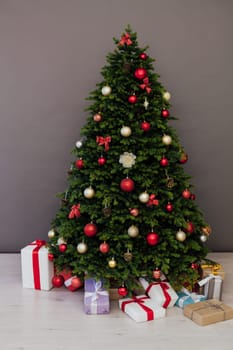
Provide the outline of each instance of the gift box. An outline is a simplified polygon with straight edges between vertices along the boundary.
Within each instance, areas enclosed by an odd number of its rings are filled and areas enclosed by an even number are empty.
[[[157,304],[151,299],[147,296],[145,295],[141,295],[132,298],[128,298],[120,299],[119,302],[120,309],[124,312],[130,317],[137,322],[141,322],[153,320],[165,317],[166,313],[166,309],[162,307]]]
[[[228,320],[233,318],[233,308],[216,299],[210,299],[212,300],[203,301],[198,303],[192,304],[185,306],[184,310],[183,311],[184,315],[196,323],[201,326],[203,326],[211,324],[222,321]]]
[[[177,294],[168,282],[163,281],[159,282],[148,283],[145,278],[139,278],[139,280],[145,290],[145,294],[147,295],[155,302],[159,305],[165,308],[168,308],[173,307],[178,298]]]
[[[109,299],[109,295],[108,291],[103,288],[103,282],[102,280],[98,280],[98,281],[93,278],[87,278],[84,282],[84,310],[86,314],[104,314],[109,313],[110,308]]]
[[[221,300],[222,296],[222,289],[223,281],[221,277],[221,276],[211,274],[209,275],[200,281],[198,283],[201,289],[202,287],[203,291],[204,296],[205,294],[206,299],[216,299]]]
[[[186,288],[182,288],[180,292],[176,293],[178,294],[178,299],[175,304],[175,306],[177,306],[181,308],[183,308],[187,305],[195,303],[206,300],[206,298],[204,295],[195,293],[194,292],[190,293]]]
[[[40,290],[49,290],[53,287],[52,284],[52,278],[54,274],[54,267],[53,262],[48,259],[48,249],[46,246],[46,242],[42,240],[36,240],[30,244],[25,247],[21,249],[21,261],[22,283],[24,288],[32,288]]]
[[[211,274],[217,276],[221,276],[222,280],[224,280],[225,276],[225,272],[221,264],[203,264],[205,263],[201,264],[202,274],[202,278],[206,277]]]

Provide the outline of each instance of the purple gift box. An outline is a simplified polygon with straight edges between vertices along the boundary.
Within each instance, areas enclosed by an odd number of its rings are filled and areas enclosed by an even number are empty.
[[[84,284],[84,310],[86,314],[104,314],[109,313],[109,292],[105,289],[103,288],[103,284],[102,280],[98,280],[98,281],[93,278],[87,278],[89,279],[85,279]]]

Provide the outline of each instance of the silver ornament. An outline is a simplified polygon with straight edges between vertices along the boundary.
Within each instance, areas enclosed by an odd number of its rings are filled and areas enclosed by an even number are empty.
[[[111,94],[111,90],[112,91],[110,86],[104,86],[101,91],[102,93],[102,95],[107,96]]]
[[[77,251],[81,254],[82,254],[86,253],[87,249],[87,245],[83,242],[82,242],[78,244],[77,247]]]
[[[144,103],[145,104],[143,104],[145,109],[147,110],[148,106],[149,106],[149,102],[148,102],[147,98],[145,98]]]
[[[176,234],[176,239],[181,242],[183,242],[186,238],[186,233],[181,230],[179,230]]]
[[[126,126],[123,126],[120,131],[121,135],[125,137],[129,137],[130,136],[132,132],[130,127]]]
[[[83,147],[82,146],[82,141],[77,141],[76,143],[76,147],[79,148]]]
[[[170,145],[172,143],[172,139],[170,135],[168,135],[164,134],[162,138],[162,142],[166,145]]]
[[[200,236],[200,241],[204,243],[207,241],[207,236],[203,234]]]

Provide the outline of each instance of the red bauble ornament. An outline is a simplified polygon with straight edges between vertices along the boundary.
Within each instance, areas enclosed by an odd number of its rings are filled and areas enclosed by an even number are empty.
[[[187,189],[185,189],[182,193],[182,197],[186,199],[189,199],[191,195],[191,192]]]
[[[84,163],[83,159],[80,159],[76,160],[75,164],[78,169],[80,169],[84,167]]]
[[[64,252],[67,250],[67,244],[63,243],[59,245],[59,251],[63,253]]]
[[[93,120],[96,122],[100,122],[102,120],[102,116],[98,113],[93,116]]]
[[[48,258],[50,261],[54,261],[54,255],[52,253],[48,253]]]
[[[199,267],[199,264],[195,263],[192,263],[191,266],[192,269],[196,269],[196,271]]]
[[[118,288],[118,294],[121,296],[125,297],[128,293],[128,291],[126,287],[122,286]]]
[[[142,68],[137,68],[134,73],[134,76],[138,79],[143,79],[147,76],[147,72],[146,69]]]
[[[139,210],[137,208],[133,208],[131,209],[130,210],[130,214],[135,217],[139,215]]]
[[[148,56],[147,55],[146,53],[142,53],[139,55],[140,59],[145,60],[146,60]]]
[[[196,195],[195,194],[191,194],[190,197],[191,200],[195,200],[196,199]]]
[[[188,221],[186,225],[185,230],[187,233],[193,233],[195,229],[194,224],[190,221]]]
[[[124,192],[130,192],[134,190],[135,186],[135,184],[133,180],[129,178],[124,178],[126,179],[121,180],[120,187]]]
[[[160,165],[164,167],[168,166],[169,162],[167,158],[165,157],[163,157],[160,161]]]
[[[168,118],[170,114],[168,110],[167,109],[163,109],[161,112],[161,116],[164,118]]]
[[[82,280],[78,277],[76,276],[72,278],[71,281],[71,286],[76,289],[81,288],[83,284]]]
[[[102,166],[106,163],[106,158],[102,156],[98,159],[98,163],[101,167]]]
[[[52,284],[55,288],[59,288],[59,287],[63,286],[64,282],[64,277],[61,275],[56,275],[54,276],[53,276],[52,280]]]
[[[151,127],[150,123],[146,121],[143,121],[141,124],[141,129],[144,131],[149,131]]]
[[[128,102],[131,104],[135,104],[137,101],[137,96],[135,95],[130,95],[128,98]]]
[[[154,278],[157,279],[159,279],[161,276],[161,272],[157,267],[152,273]]]
[[[152,232],[148,233],[146,238],[148,243],[148,244],[153,246],[158,244],[159,240],[159,235],[155,232]]]
[[[181,164],[185,164],[188,160],[188,155],[184,152],[183,151],[180,157],[179,161]]]
[[[97,227],[96,225],[92,223],[89,223],[85,225],[84,228],[84,232],[86,236],[91,237],[95,235],[96,235],[97,231]]]
[[[109,248],[110,250],[108,243],[104,242],[100,244],[99,248],[100,252],[104,254],[109,252]]]
[[[173,206],[169,201],[166,206],[166,210],[169,212],[172,212],[173,208]]]

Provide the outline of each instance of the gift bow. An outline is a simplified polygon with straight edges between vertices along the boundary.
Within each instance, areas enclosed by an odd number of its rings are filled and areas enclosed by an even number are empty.
[[[111,141],[111,137],[109,136],[105,137],[105,138],[101,136],[97,136],[96,138],[96,142],[100,145],[104,145],[105,147],[105,151],[108,151],[109,149],[109,144]]]
[[[223,267],[219,264],[213,264],[215,265],[207,264],[201,264],[201,268],[203,269],[207,269],[205,268],[211,269],[211,273],[215,275],[217,275],[219,270]]]
[[[68,217],[70,218],[68,219],[76,218],[74,217],[79,217],[81,216],[80,209],[80,204],[76,204],[78,205],[73,205],[71,208],[71,210]]]
[[[34,284],[35,289],[41,289],[40,278],[40,273],[39,262],[38,251],[39,251],[41,247],[46,245],[46,241],[44,240],[38,240],[38,239],[36,240],[29,245],[32,245],[36,247],[33,249],[32,256],[33,274]]]
[[[152,89],[150,87],[149,78],[147,77],[143,79],[143,84],[141,84],[139,85],[141,89],[145,89],[148,94],[150,93]]]
[[[154,319],[154,314],[153,310],[149,308],[149,307],[144,304],[144,300],[148,300],[149,299],[146,295],[146,297],[142,297],[138,298],[135,296],[130,300],[126,301],[123,301],[121,305],[122,305],[122,311],[125,311],[125,308],[127,304],[132,303],[136,303],[140,306],[141,306],[143,310],[147,313],[147,320],[149,321]]]
[[[156,207],[159,203],[158,199],[155,199],[156,195],[155,194],[151,194],[149,197],[149,199],[147,203],[147,207],[148,206],[156,205]]]
[[[104,295],[108,296],[108,292],[105,290],[100,289],[102,288],[102,283],[101,281],[97,281],[96,283],[95,281],[94,288],[95,290],[92,292],[85,292],[85,296],[88,298],[91,297],[91,303],[96,302],[99,297],[99,296]]]
[[[124,45],[124,44],[128,45],[128,46],[132,44],[132,39],[131,41],[130,36],[127,32],[126,34],[122,35],[121,39],[118,44],[120,46]]]
[[[167,290],[169,289],[169,285],[167,283],[163,282],[154,282],[150,284],[149,285],[146,290],[146,292],[147,296],[151,288],[155,285],[159,285],[161,288],[163,292],[165,299],[165,301],[163,305],[162,306],[162,307],[167,308],[169,305],[171,301],[171,297],[168,292]]]
[[[34,245],[38,247],[39,248],[45,245],[46,245],[46,241],[44,240],[40,240],[38,239],[29,244],[30,245]]]

